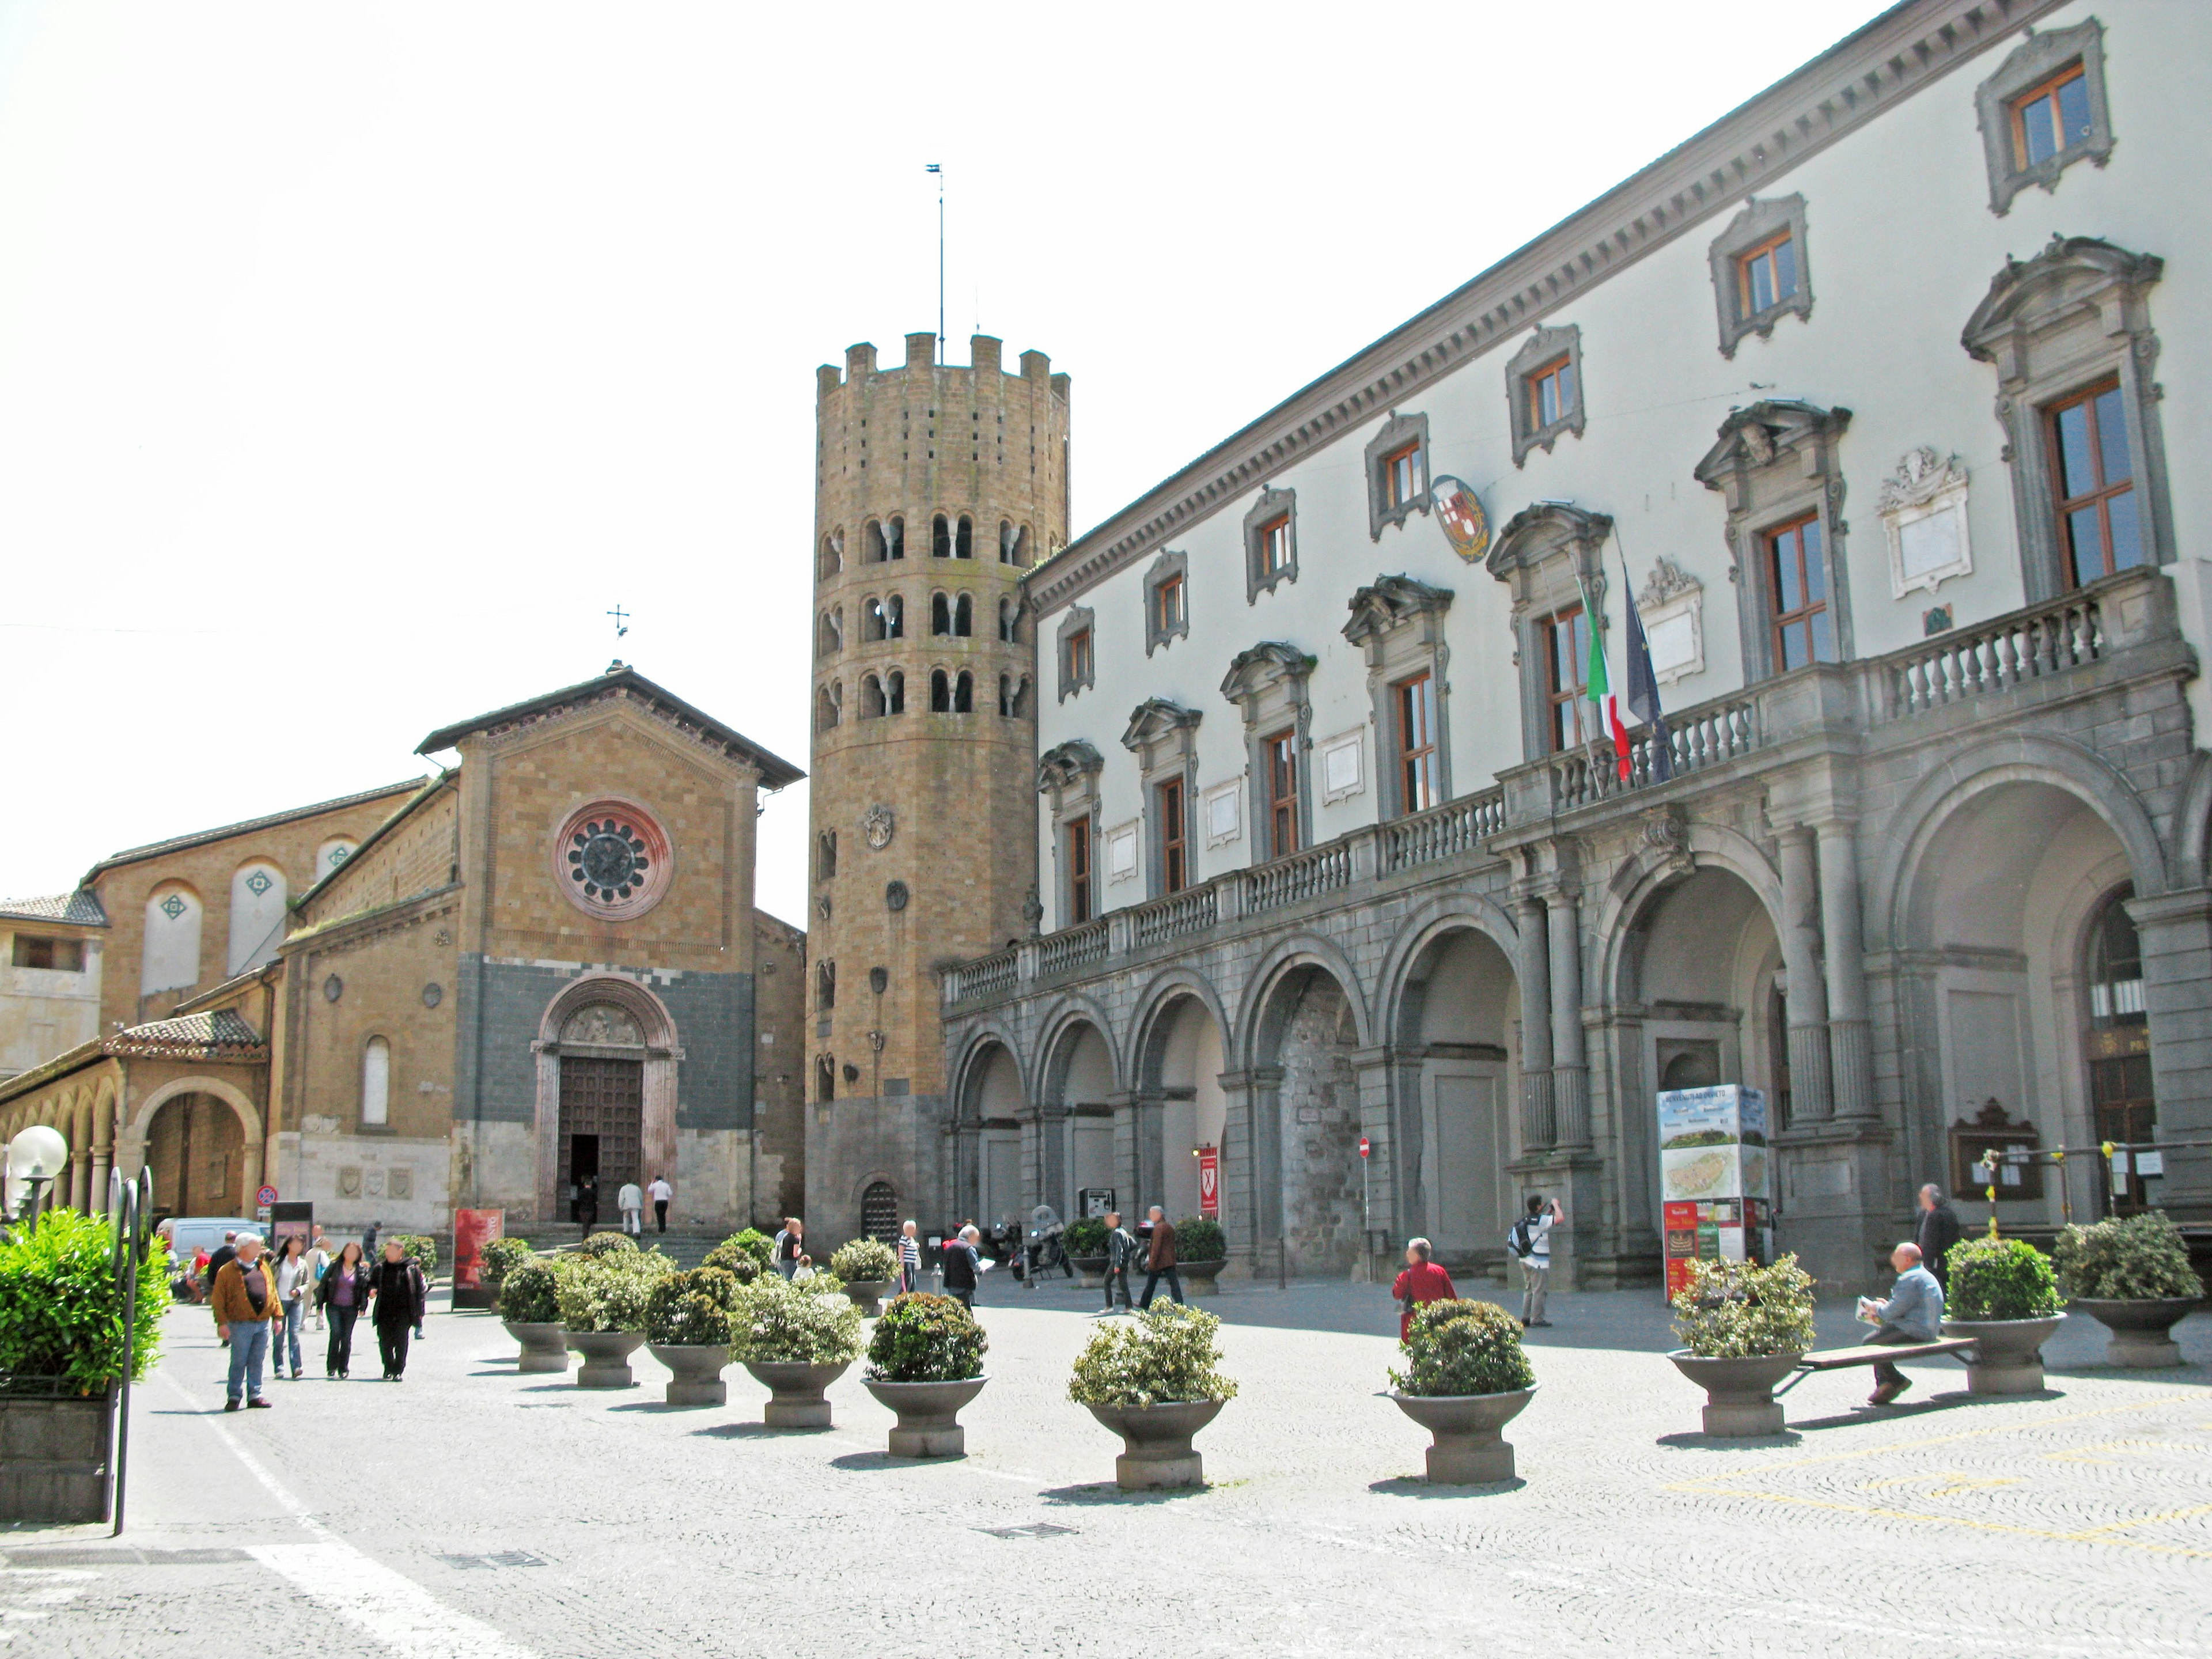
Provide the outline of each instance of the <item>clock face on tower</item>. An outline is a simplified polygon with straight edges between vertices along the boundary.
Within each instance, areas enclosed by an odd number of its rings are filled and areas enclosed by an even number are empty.
[[[665,892],[672,870],[672,848],[666,835],[653,817],[637,803],[611,798],[595,801],[571,813],[557,834],[552,851],[556,883],[572,903],[587,915],[605,920],[627,920],[647,912]]]

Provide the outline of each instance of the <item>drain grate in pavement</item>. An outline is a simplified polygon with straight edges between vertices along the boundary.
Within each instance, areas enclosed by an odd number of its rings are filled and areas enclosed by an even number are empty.
[[[1078,1528],[1046,1522],[1034,1522],[996,1528],[978,1528],[975,1529],[992,1536],[1006,1539],[1042,1537],[1076,1534]]]
[[[48,1548],[32,1551],[9,1551],[5,1557],[9,1565],[20,1567],[54,1566],[91,1567],[111,1565],[204,1565],[242,1562],[251,1559],[246,1550],[234,1547],[162,1549],[111,1547],[106,1547]]]
[[[511,1551],[500,1553],[477,1554],[449,1553],[436,1557],[456,1570],[493,1570],[541,1566],[547,1564],[544,1559],[525,1551]]]

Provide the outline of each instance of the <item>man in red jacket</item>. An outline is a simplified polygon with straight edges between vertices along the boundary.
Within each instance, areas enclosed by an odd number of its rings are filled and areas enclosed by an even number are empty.
[[[1393,1294],[1401,1305],[1401,1337],[1403,1341],[1409,1331],[1412,1314],[1417,1304],[1456,1298],[1456,1293],[1448,1273],[1432,1261],[1431,1242],[1423,1237],[1410,1240],[1406,1253],[1407,1267],[1395,1279]]]

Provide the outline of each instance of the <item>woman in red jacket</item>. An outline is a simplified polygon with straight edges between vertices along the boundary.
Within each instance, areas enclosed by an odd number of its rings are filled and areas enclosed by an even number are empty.
[[[1410,1240],[1406,1253],[1407,1267],[1395,1279],[1393,1294],[1401,1305],[1401,1342],[1409,1332],[1411,1316],[1418,1304],[1455,1298],[1456,1292],[1446,1271],[1433,1262],[1431,1242],[1423,1237]]]

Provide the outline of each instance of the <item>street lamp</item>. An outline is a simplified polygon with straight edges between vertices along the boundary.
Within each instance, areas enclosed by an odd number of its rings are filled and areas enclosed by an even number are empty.
[[[6,1170],[12,1187],[21,1192],[17,1218],[35,1227],[41,1189],[53,1182],[66,1166],[69,1157],[68,1143],[56,1129],[44,1125],[33,1125],[19,1133],[9,1145]]]

